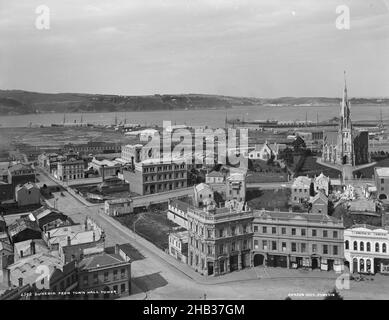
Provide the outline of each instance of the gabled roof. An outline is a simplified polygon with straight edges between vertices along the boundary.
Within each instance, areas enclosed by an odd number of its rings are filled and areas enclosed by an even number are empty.
[[[43,207],[42,207],[32,212],[30,216],[30,218],[32,214],[33,219],[31,220],[35,220],[38,224],[40,228],[43,228],[43,226],[58,219],[65,221],[69,218],[61,212],[57,210],[51,208]]]
[[[221,172],[217,171],[213,171],[211,172],[206,174],[207,177],[224,177],[224,176]]]
[[[33,170],[31,166],[25,164],[19,163],[17,164],[13,165],[7,169],[10,171],[8,172],[12,172],[22,170]]]
[[[20,218],[18,219],[8,226],[8,231],[11,237],[27,229],[30,229],[38,232],[42,232],[41,231],[39,227],[35,222],[30,220],[28,217],[23,217],[25,218]]]
[[[311,203],[315,203],[316,201],[320,199],[321,200],[326,203],[328,203],[328,199],[326,195],[323,193],[319,191],[316,195],[312,198]]]
[[[195,186],[195,188],[196,192],[200,192],[204,190],[206,190],[210,192],[212,192],[212,190],[210,186],[204,183],[201,183]]]

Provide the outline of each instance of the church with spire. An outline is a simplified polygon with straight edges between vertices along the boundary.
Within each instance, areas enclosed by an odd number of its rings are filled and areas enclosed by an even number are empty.
[[[335,132],[325,132],[323,136],[323,144],[322,161],[325,162],[340,165],[348,165],[355,166],[367,163],[369,162],[368,139],[368,132],[364,130],[363,131],[355,129],[352,125],[350,107],[350,101],[348,100],[348,96],[346,80],[346,75],[345,77],[344,90],[341,105],[338,130]]]

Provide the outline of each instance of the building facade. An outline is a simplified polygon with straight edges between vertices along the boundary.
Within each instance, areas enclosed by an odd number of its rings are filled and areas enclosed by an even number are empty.
[[[29,182],[25,184],[17,186],[15,190],[15,199],[18,205],[18,206],[22,206],[35,205],[40,203],[40,188],[34,183]]]
[[[291,188],[291,202],[296,204],[301,203],[305,201],[308,201],[310,197],[310,188],[311,182],[312,182],[310,178],[305,176],[299,176],[294,180],[292,185]]]
[[[132,201],[130,198],[121,198],[117,199],[114,199],[105,201],[104,207],[104,211],[106,215],[113,216],[118,216],[126,214],[129,214],[133,212],[133,208]]]
[[[219,275],[251,266],[252,258],[251,254],[252,246],[252,239],[253,235],[251,225],[253,218],[253,212],[243,202],[229,201],[224,208],[218,208],[213,204],[208,205],[205,209],[190,207],[187,212],[189,240],[188,249],[188,265],[203,275]]]
[[[364,225],[356,225],[344,231],[344,254],[351,273],[366,273],[368,274],[383,273],[389,274],[389,237],[388,230],[376,227]]]
[[[341,271],[344,265],[343,222],[334,218],[322,214],[282,212],[259,210],[254,213],[253,229],[254,233],[253,262],[254,266],[265,265],[274,267],[297,268],[306,267],[304,268]]]
[[[375,169],[374,167],[374,176],[376,188],[376,191],[379,199],[384,200],[389,198],[389,168],[380,167],[376,167]]]
[[[130,191],[142,195],[158,193],[187,187],[187,167],[185,162],[177,162],[167,159],[149,159],[135,164],[133,171],[127,170],[123,170],[123,176],[126,182],[130,183]]]

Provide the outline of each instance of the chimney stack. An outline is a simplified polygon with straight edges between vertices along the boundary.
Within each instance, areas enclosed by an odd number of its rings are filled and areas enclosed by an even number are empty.
[[[10,269],[6,268],[7,269],[3,269],[3,283],[7,285],[9,288],[12,287],[10,271]]]
[[[95,232],[93,232],[93,242],[95,242]]]
[[[20,250],[20,257],[23,258],[23,250]]]
[[[67,238],[67,245],[70,246],[71,244],[71,239],[69,235]]]
[[[23,285],[23,278],[19,278],[18,281],[19,287],[22,287]]]
[[[33,239],[30,244],[30,247],[31,255],[35,255],[36,253],[35,241],[34,243]]]

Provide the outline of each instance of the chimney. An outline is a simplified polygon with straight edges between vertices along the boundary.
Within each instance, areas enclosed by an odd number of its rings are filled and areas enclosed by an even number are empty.
[[[32,255],[35,255],[36,253],[35,241],[34,243],[33,239],[30,244],[30,250]]]
[[[23,285],[23,278],[19,278],[18,281],[19,287],[22,287]]]
[[[9,288],[12,287],[10,271],[10,269],[6,268],[7,269],[3,269],[3,283],[7,285]]]
[[[119,255],[120,251],[120,249],[119,244],[115,244],[115,254]]]
[[[93,242],[95,242],[95,232],[93,232]]]
[[[71,244],[71,240],[70,236],[67,236],[67,245],[70,246]]]
[[[50,232],[47,232],[47,236],[49,240],[50,238]]]
[[[23,258],[23,250],[20,250],[20,257]]]

